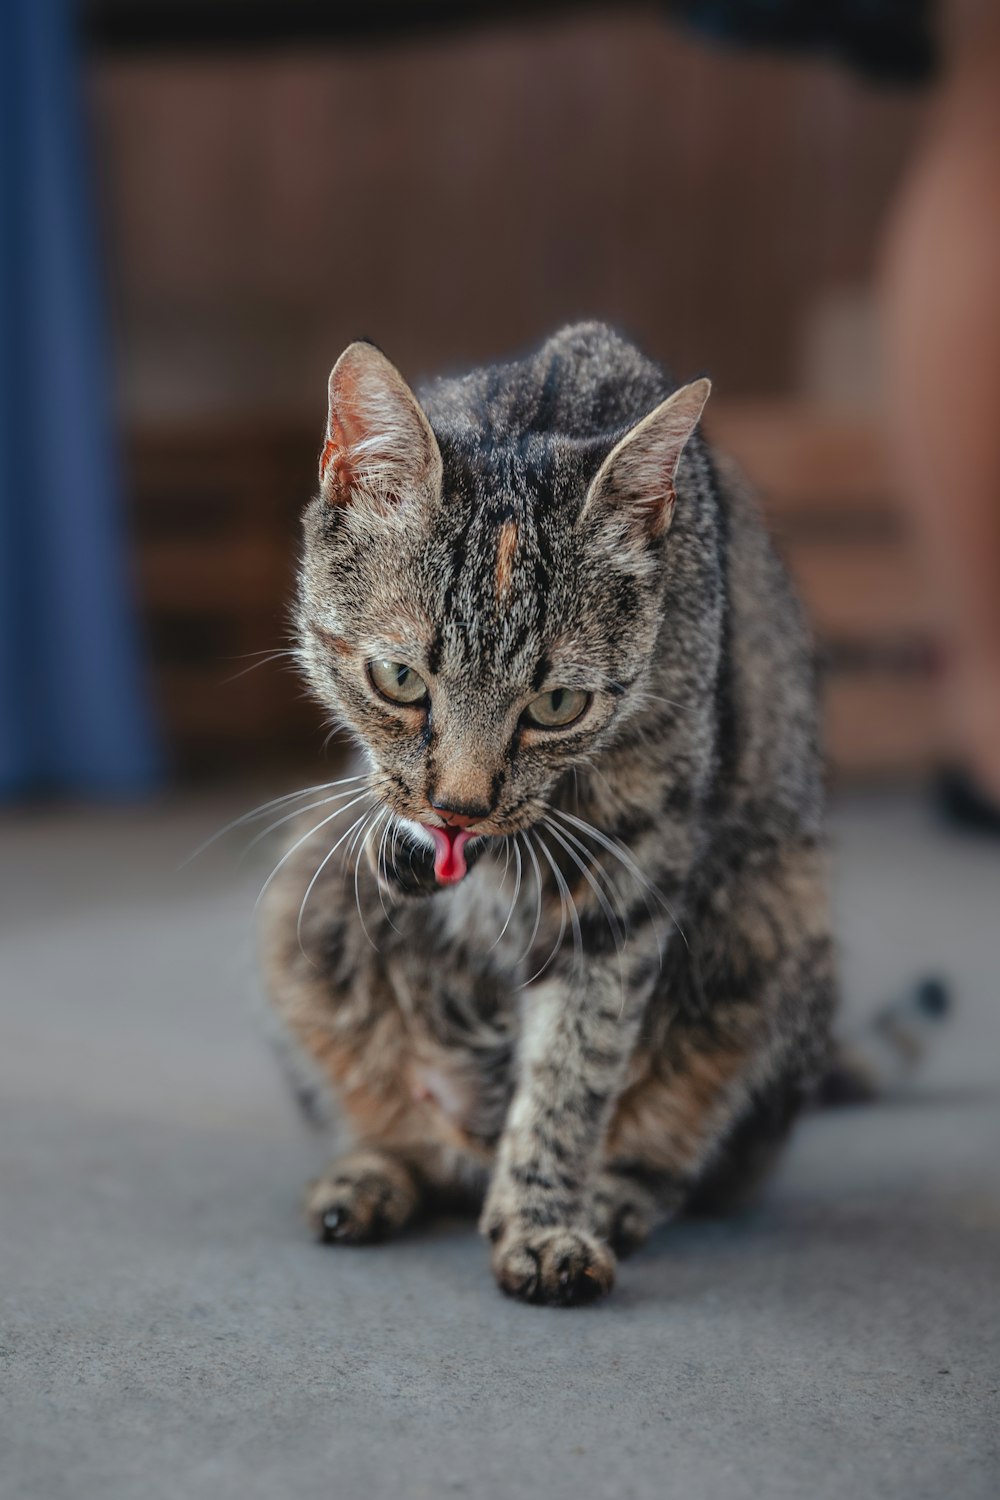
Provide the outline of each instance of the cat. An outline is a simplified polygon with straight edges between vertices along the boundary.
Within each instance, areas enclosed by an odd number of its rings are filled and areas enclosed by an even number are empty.
[[[836,986],[825,873],[824,802],[810,641],[798,606],[745,486],[704,441],[698,424],[711,387],[705,378],[677,388],[658,366],[606,325],[564,327],[527,358],[431,384],[418,397],[374,344],[352,343],[333,367],[318,493],[306,510],[296,613],[298,659],[313,694],[361,748],[358,774],[323,788],[269,880],[264,900],[263,962],[269,993],[297,1048],[332,1091],[356,1141],[307,1192],[314,1233],[329,1244],[368,1242],[398,1231],[430,1203],[460,1193],[478,1198],[494,1276],[503,1292],[528,1302],[569,1306],[609,1292],[619,1258],[679,1211],[738,1203],[761,1181],[828,1066]]]

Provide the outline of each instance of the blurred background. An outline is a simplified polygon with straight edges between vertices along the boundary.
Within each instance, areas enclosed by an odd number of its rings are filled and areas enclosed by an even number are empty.
[[[447,0],[2,0],[0,21],[0,1358],[5,1493],[59,1500],[385,1495],[693,1496],[994,1500],[995,1485],[1000,1245],[997,944],[1000,661],[1000,7],[987,0],[676,0],[660,4]],[[300,513],[315,484],[331,363],[360,334],[377,340],[410,381],[515,353],[578,317],[610,319],[683,378],[713,377],[707,428],[752,477],[817,635],[830,770],[833,892],[849,1030],[916,978],[940,975],[957,1004],[924,1066],[878,1106],[810,1115],[759,1212],[724,1225],[679,1224],[626,1266],[607,1313],[551,1319],[498,1298],[471,1228],[435,1229],[354,1257],[310,1244],[296,1206],[310,1166],[296,1113],[255,1021],[254,899],[280,848],[279,808],[183,862],[219,829],[271,795],[340,774],[286,654]]]
[[[704,4],[283,4],[135,0],[42,1],[8,8],[8,253],[3,309],[12,334],[3,370],[18,412],[3,443],[8,590],[0,781],[11,795],[126,791],[262,772],[317,756],[319,717],[302,701],[284,649],[299,512],[313,485],[329,366],[351,338],[374,337],[411,380],[520,351],[566,320],[596,316],[620,325],[683,378],[709,371],[716,385],[708,426],[756,482],[822,644],[828,744],[837,783],[914,782],[952,755],[940,690],[941,603],[887,448],[877,278],[893,208],[924,140],[941,73],[975,36],[983,6],[859,5]],[[45,493],[26,525],[23,496]]]

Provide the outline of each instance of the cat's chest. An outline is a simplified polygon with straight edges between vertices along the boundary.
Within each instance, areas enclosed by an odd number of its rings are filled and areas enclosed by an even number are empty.
[[[480,863],[460,885],[434,898],[431,926],[436,944],[443,953],[471,953],[490,960],[494,967],[514,969],[517,960],[518,946],[516,941],[523,894],[510,863],[497,858],[487,858]]]
[[[472,1145],[490,1144],[499,1135],[511,1096],[521,1016],[518,955],[524,939],[512,915],[511,897],[490,882],[470,879],[433,913],[413,911],[397,936],[401,940],[387,968],[393,996],[407,1034],[406,1087],[414,1103],[426,1113],[429,1126],[438,1125],[454,1144],[456,1135],[468,1137]]]
[[[452,1144],[467,1144],[474,1149],[492,1145],[500,1135],[514,1086],[519,1024],[517,1007],[505,996],[455,978],[442,990],[427,996],[428,1003],[406,1015],[407,1042],[404,1086],[413,1104],[425,1115],[429,1132]]]

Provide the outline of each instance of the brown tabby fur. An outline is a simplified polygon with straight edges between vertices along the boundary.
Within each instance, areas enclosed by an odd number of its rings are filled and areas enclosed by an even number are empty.
[[[734,1201],[764,1172],[825,1065],[834,992],[822,851],[822,808],[809,649],[797,609],[747,493],[711,456],[696,429],[708,382],[678,390],[631,345],[598,324],[564,329],[526,360],[430,386],[420,402],[374,347],[353,344],[333,369],[320,493],[307,510],[298,609],[300,659],[312,689],[361,746],[360,780],[320,790],[266,891],[264,959],[270,995],[297,1047],[330,1090],[357,1143],[309,1192],[307,1210],[315,1232],[329,1243],[369,1240],[398,1229],[438,1194],[476,1194],[499,1286],[526,1301],[570,1304],[609,1290],[617,1258],[680,1208]],[[464,880],[439,885],[428,829],[459,815],[472,826]],[[428,684],[423,705],[387,703],[366,674],[371,661],[403,662]],[[586,712],[563,728],[542,729],[525,714],[528,703],[559,688],[589,694]]]

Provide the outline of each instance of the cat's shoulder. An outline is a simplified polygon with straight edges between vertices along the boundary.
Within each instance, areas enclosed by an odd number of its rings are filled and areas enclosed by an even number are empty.
[[[667,396],[674,387],[669,375],[618,330],[601,321],[585,321],[565,326],[549,337],[526,363],[528,377],[537,386],[552,392],[551,423],[570,437],[587,438],[631,426]]]
[[[535,433],[558,439],[582,440],[619,433],[639,420],[676,388],[672,379],[630,340],[606,323],[592,320],[565,325],[529,353],[508,362],[486,366],[458,378],[439,381],[420,394],[432,421],[446,427],[465,426],[517,436]]]

